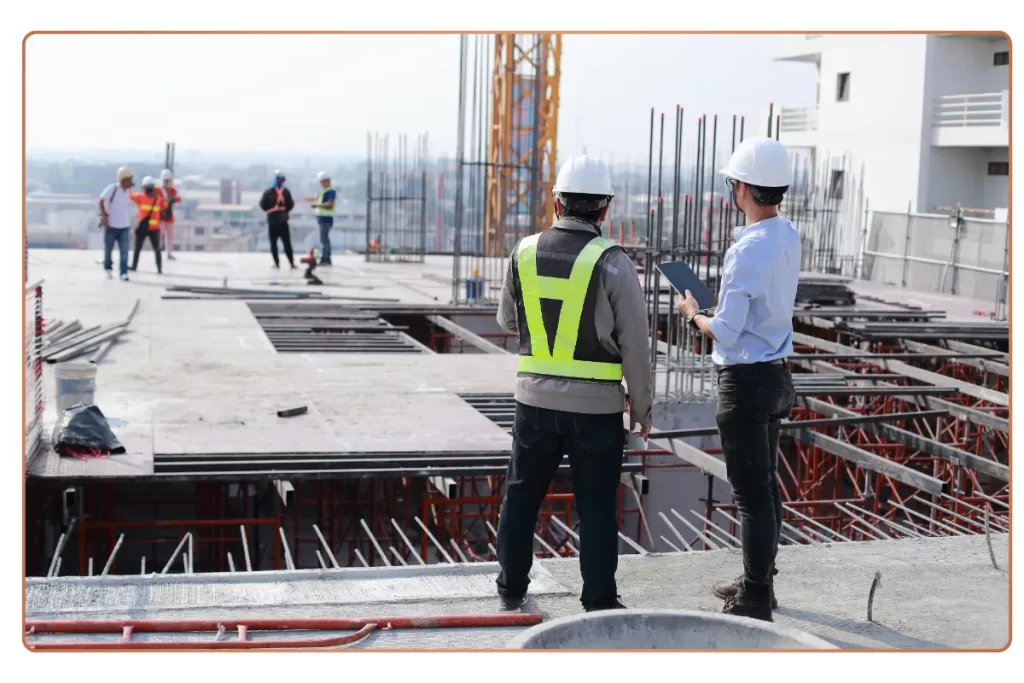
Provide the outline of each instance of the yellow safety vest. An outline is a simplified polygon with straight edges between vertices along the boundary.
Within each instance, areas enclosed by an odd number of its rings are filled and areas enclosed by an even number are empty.
[[[523,238],[517,249],[517,265],[527,330],[530,339],[531,355],[519,355],[518,372],[523,373],[584,380],[622,381],[622,364],[579,360],[574,358],[581,316],[594,269],[602,254],[614,247],[614,243],[601,237],[594,237],[577,256],[569,278],[538,276],[537,271],[537,247],[540,233]],[[562,302],[554,344],[550,346],[541,311],[540,299],[558,300]]]
[[[314,209],[315,215],[319,217],[333,217],[335,214],[334,205],[330,208],[326,208],[319,206]],[[333,188],[329,187],[322,190],[317,199],[317,204],[322,204],[324,201],[324,194]]]

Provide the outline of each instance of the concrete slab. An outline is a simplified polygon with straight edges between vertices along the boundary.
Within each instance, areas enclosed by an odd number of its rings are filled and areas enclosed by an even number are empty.
[[[478,354],[276,353],[244,300],[162,300],[167,285],[196,285],[270,289],[388,297],[412,305],[448,304],[451,289],[443,281],[451,271],[451,259],[429,259],[426,264],[367,264],[358,256],[341,256],[323,278],[342,287],[306,287],[299,272],[270,270],[267,254],[183,254],[160,274],[146,272],[146,261],[128,283],[105,278],[96,252],[64,250],[31,251],[28,264],[33,278],[44,278],[44,314],[47,319],[79,319],[86,325],[122,320],[137,299],[142,300],[130,329],[99,367],[96,401],[130,452],[100,461],[67,461],[45,449],[30,467],[31,475],[49,477],[77,476],[128,477],[152,474],[152,453],[295,452],[365,453],[407,451],[489,451],[510,449],[510,436],[455,396],[459,393],[508,391],[514,384],[516,358]],[[48,436],[55,421],[53,366],[47,366],[43,377],[48,406],[43,425]],[[304,405],[310,409],[306,415],[289,419],[277,418],[277,410]]]
[[[963,536],[934,539],[864,542],[814,546],[786,546],[780,551],[777,585],[780,607],[774,614],[777,623],[804,631],[846,649],[1001,649],[1009,639],[1009,589],[1007,573],[991,566],[983,536]],[[328,617],[369,617],[496,613],[492,581],[498,570],[494,562],[460,566],[461,571],[474,571],[473,588],[456,594],[434,589],[416,575],[438,567],[408,568],[410,586],[399,586],[393,569],[319,571],[264,578],[195,575],[132,580],[137,587],[113,594],[107,586],[113,579],[79,578],[28,581],[27,609],[29,619],[181,619],[183,608],[194,619]],[[722,603],[709,592],[711,583],[742,571],[739,551],[721,551],[621,557],[617,577],[622,600],[629,606],[720,611]],[[471,629],[401,630],[374,633],[355,648],[502,648],[520,629]],[[538,561],[530,602],[524,608],[554,618],[581,612],[579,562],[573,559]],[[387,585],[387,597],[376,591],[358,599],[353,576],[368,576],[380,572],[382,586]],[[868,593],[875,571],[882,573],[882,584],[874,600],[874,622],[865,620]],[[1008,536],[996,535],[992,540],[1000,567],[1007,564]],[[248,580],[243,590],[237,582]]]

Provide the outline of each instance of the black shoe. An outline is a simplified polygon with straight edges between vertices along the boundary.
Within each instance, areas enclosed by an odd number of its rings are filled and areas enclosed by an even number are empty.
[[[586,612],[602,611],[616,609],[627,609],[625,605],[617,597],[610,600],[599,601],[589,605],[585,605],[584,608]]]
[[[294,270],[298,268],[297,267],[293,262],[291,265],[290,263],[290,269]]]
[[[499,598],[501,611],[514,611],[519,609],[527,603],[528,599],[527,595],[517,597],[500,595]]]
[[[751,618],[769,622],[773,621],[770,597],[766,594],[762,597],[757,597],[742,588],[737,594],[726,599],[722,612],[724,614]]]
[[[275,264],[271,267],[274,269],[280,269],[280,265],[279,264]]]
[[[743,582],[742,576],[733,581],[724,581],[717,583],[713,586],[712,591],[716,596],[724,600],[728,600],[736,595]],[[771,605],[772,609],[778,609],[778,604],[773,586],[771,589]]]
[[[176,260],[176,258],[172,255],[169,252],[167,258],[169,260]]]

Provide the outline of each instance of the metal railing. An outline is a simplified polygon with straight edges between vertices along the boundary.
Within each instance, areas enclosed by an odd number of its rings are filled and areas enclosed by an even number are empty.
[[[993,93],[946,95],[936,98],[933,113],[933,125],[937,127],[998,126],[1007,124],[1008,91]]]

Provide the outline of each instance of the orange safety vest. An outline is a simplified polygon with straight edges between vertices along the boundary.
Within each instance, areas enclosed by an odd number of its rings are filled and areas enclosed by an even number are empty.
[[[167,205],[162,194],[155,191],[152,197],[144,193],[130,193],[131,200],[138,205],[137,223],[141,223],[148,218],[148,229],[152,231],[158,231],[160,226],[160,211],[164,209]]]
[[[165,208],[173,206],[173,200],[177,199],[178,195],[177,189],[173,187],[169,188],[157,188],[156,191],[163,199],[165,191],[167,195],[165,201],[167,205]],[[170,217],[161,219],[162,222],[172,224],[176,221],[172,212]]]
[[[284,187],[274,188],[277,195],[275,206],[265,212],[268,214],[286,210],[286,207],[284,195]]]

